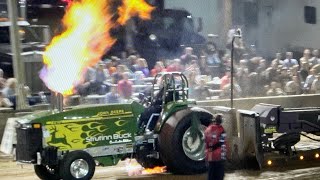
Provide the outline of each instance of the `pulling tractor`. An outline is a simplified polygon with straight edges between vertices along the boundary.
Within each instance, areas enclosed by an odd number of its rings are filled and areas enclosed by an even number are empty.
[[[155,77],[151,97],[144,100],[142,104],[134,101],[130,103],[73,107],[62,111],[54,110],[37,113],[21,117],[17,122],[16,130],[17,134],[16,156],[17,162],[33,164],[35,172],[40,179],[91,179],[94,174],[96,165],[105,166],[115,165],[122,159],[129,157],[135,157],[140,164],[145,167],[152,167],[158,165],[165,165],[169,171],[179,174],[192,174],[206,172],[204,149],[203,134],[206,127],[210,123],[213,116],[209,111],[195,106],[195,101],[188,100],[188,82],[184,74],[178,73],[165,73],[159,74]]]

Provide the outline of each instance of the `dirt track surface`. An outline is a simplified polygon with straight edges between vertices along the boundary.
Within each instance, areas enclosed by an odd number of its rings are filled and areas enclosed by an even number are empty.
[[[320,166],[316,167],[295,169],[290,170],[283,168],[276,171],[259,171],[239,170],[226,173],[225,180],[231,180],[235,179],[240,180],[258,180],[262,179],[277,180],[286,180],[297,179],[301,180],[314,179],[320,179]],[[168,180],[191,180],[195,179],[200,180],[206,180],[206,174],[193,176],[179,176],[163,173],[165,174],[151,175],[128,176],[124,162],[120,162],[117,166],[109,167],[97,167],[95,174],[93,179],[113,180],[120,179],[136,180],[137,179]],[[33,170],[33,166],[29,165],[17,165],[17,163],[12,160],[12,157],[0,153],[0,172],[1,180],[34,180],[38,179]]]

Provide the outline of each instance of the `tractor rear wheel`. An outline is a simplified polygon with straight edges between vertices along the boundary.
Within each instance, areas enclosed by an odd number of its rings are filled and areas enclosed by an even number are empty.
[[[164,163],[169,171],[178,174],[196,174],[205,172],[207,169],[205,162],[205,156],[204,152],[205,148],[204,137],[204,132],[207,126],[210,124],[212,115],[206,112],[191,112],[196,114],[196,116],[200,122],[200,127],[195,136],[192,137],[191,127],[192,119],[192,115],[188,114],[176,123],[167,122],[162,129],[159,137],[160,153]],[[171,121],[174,122],[175,120]]]

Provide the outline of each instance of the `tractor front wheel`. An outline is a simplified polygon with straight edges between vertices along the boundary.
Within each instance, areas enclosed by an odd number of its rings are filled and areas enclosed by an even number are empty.
[[[45,180],[59,180],[60,178],[58,171],[58,168],[56,166],[52,167],[47,165],[34,165],[34,169],[36,174],[40,179]]]
[[[60,169],[60,174],[63,180],[87,180],[92,178],[94,174],[95,168],[95,162],[91,155],[86,152],[82,151],[74,151],[65,155],[61,164]]]

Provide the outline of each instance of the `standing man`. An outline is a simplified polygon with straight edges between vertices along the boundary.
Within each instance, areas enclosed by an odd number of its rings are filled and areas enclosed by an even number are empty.
[[[224,161],[226,158],[226,143],[225,145],[226,134],[221,124],[222,122],[222,115],[218,114],[214,119],[212,124],[208,126],[206,130],[205,131],[206,155],[206,159],[208,163],[208,180],[223,180],[224,178]]]
[[[286,52],[286,58],[283,62],[283,66],[289,68],[295,65],[298,65],[299,64],[297,60],[295,59],[293,59],[293,53],[291,52]]]

